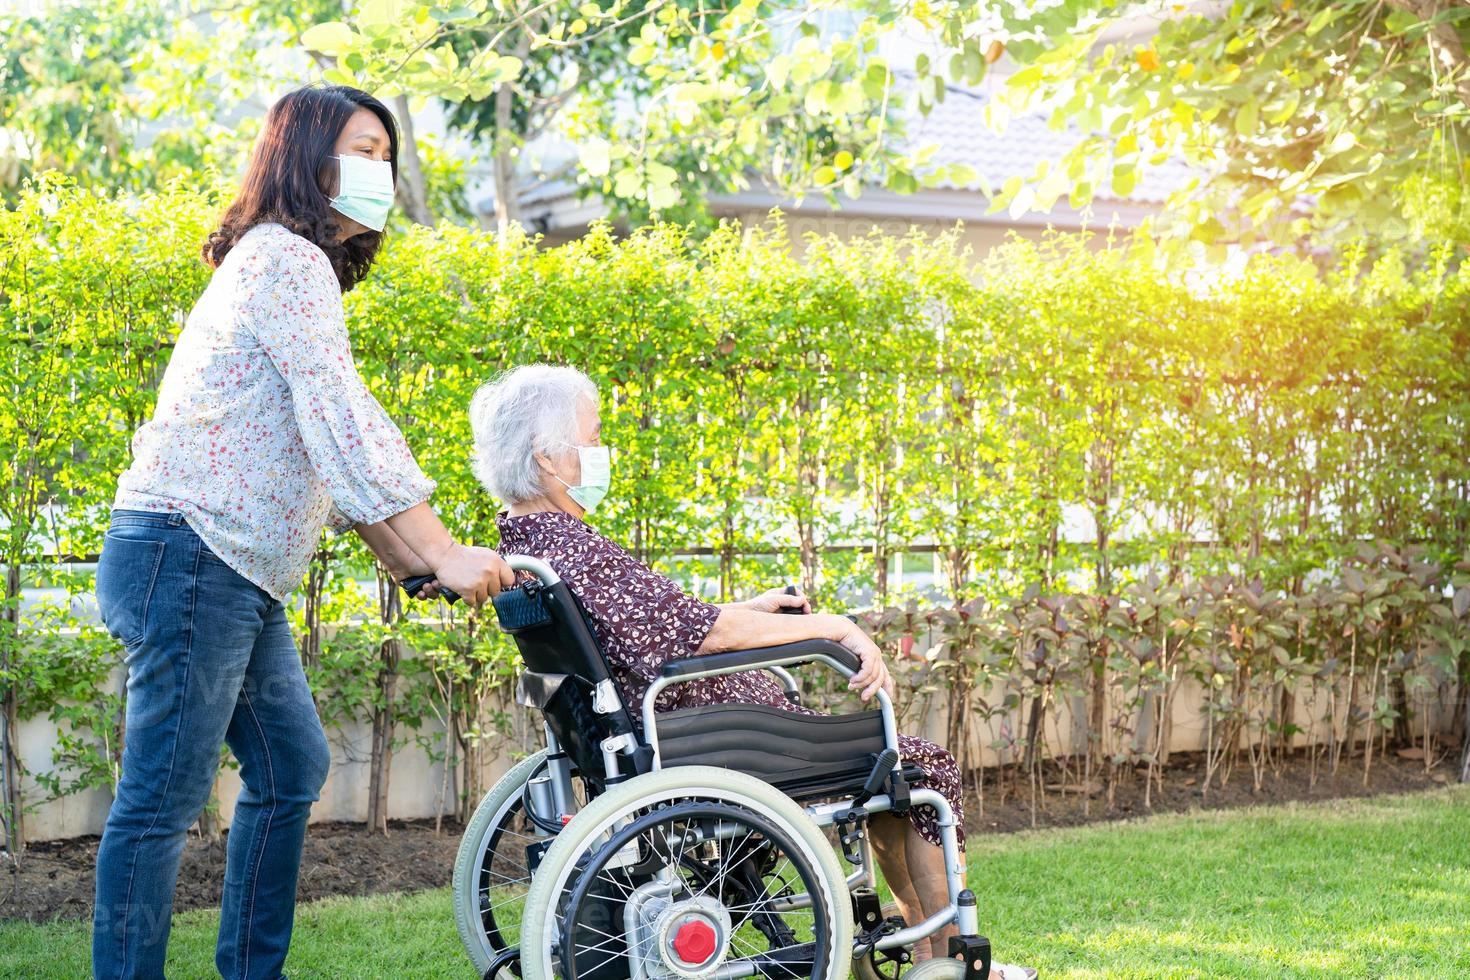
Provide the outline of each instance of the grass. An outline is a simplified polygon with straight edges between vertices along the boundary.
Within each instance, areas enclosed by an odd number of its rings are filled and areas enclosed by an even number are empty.
[[[971,882],[982,899],[981,928],[993,939],[999,959],[1037,966],[1046,978],[1102,977],[1470,977],[1470,787],[1407,796],[1158,817],[1121,824],[975,838],[970,849]],[[409,895],[323,901],[301,906],[287,973],[294,978],[469,978],[473,975],[459,947],[446,890]],[[77,978],[88,974],[89,933],[85,922],[0,923],[0,977]],[[176,916],[170,952],[170,977],[211,977],[216,914],[199,912]]]

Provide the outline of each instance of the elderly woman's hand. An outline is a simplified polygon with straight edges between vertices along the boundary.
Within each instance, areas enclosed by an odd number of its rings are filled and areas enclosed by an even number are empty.
[[[745,607],[754,611],[769,613],[779,613],[787,609],[800,609],[803,614],[811,614],[810,602],[805,595],[790,595],[782,588],[775,588],[743,603]]]
[[[860,689],[862,701],[868,701],[881,689],[887,692],[891,699],[894,694],[894,684],[878,647],[857,625],[844,617],[833,617],[841,623],[838,634],[832,638],[859,657],[861,664],[860,670],[849,680],[849,689]]]

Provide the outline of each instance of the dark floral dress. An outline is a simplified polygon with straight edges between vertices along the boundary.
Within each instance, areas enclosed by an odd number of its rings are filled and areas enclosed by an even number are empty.
[[[643,695],[668,659],[695,654],[719,617],[720,608],[684,592],[672,580],[658,574],[580,519],[556,511],[512,517],[502,512],[497,519],[502,554],[526,554],[547,561],[583,604],[622,696],[636,718]],[[750,671],[691,681],[662,691],[655,706],[659,712],[734,702],[763,704],[816,715],[812,709],[791,705],[777,681],[767,672]],[[960,824],[956,831],[962,848],[964,843],[961,785],[957,764],[949,753],[933,743],[914,736],[900,735],[900,749],[906,762],[921,765],[926,775],[918,785],[936,790],[947,798]],[[939,844],[937,813],[929,806],[912,807],[909,817],[926,840]]]

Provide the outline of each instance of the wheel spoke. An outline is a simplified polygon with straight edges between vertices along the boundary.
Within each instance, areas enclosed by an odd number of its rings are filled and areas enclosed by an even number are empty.
[[[555,917],[561,932],[558,977],[586,977],[622,957],[660,958],[651,948],[663,940],[655,931],[669,928],[670,916],[692,914],[718,926],[726,938],[725,961],[751,962],[786,956],[794,975],[807,975],[802,965],[810,959],[814,978],[835,953],[827,949],[834,910],[821,900],[821,870],[780,825],[732,803],[691,801],[644,812],[617,830],[599,834],[562,859],[586,868],[571,877]],[[621,908],[636,897],[645,904],[636,944],[620,928]],[[776,911],[777,903],[811,893],[808,907]],[[672,891],[646,888],[661,875],[671,874]],[[588,920],[595,906],[598,922],[611,914],[614,922],[605,930]]]

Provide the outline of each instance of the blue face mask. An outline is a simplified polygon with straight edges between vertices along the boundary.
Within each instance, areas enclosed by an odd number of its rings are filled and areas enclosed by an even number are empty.
[[[339,163],[338,194],[329,201],[332,209],[374,231],[383,231],[394,199],[394,181],[391,163],[353,155],[336,156]]]
[[[610,487],[611,454],[607,446],[574,446],[578,451],[581,477],[579,484],[574,486],[556,477],[566,488],[571,499],[589,513],[604,499]]]

